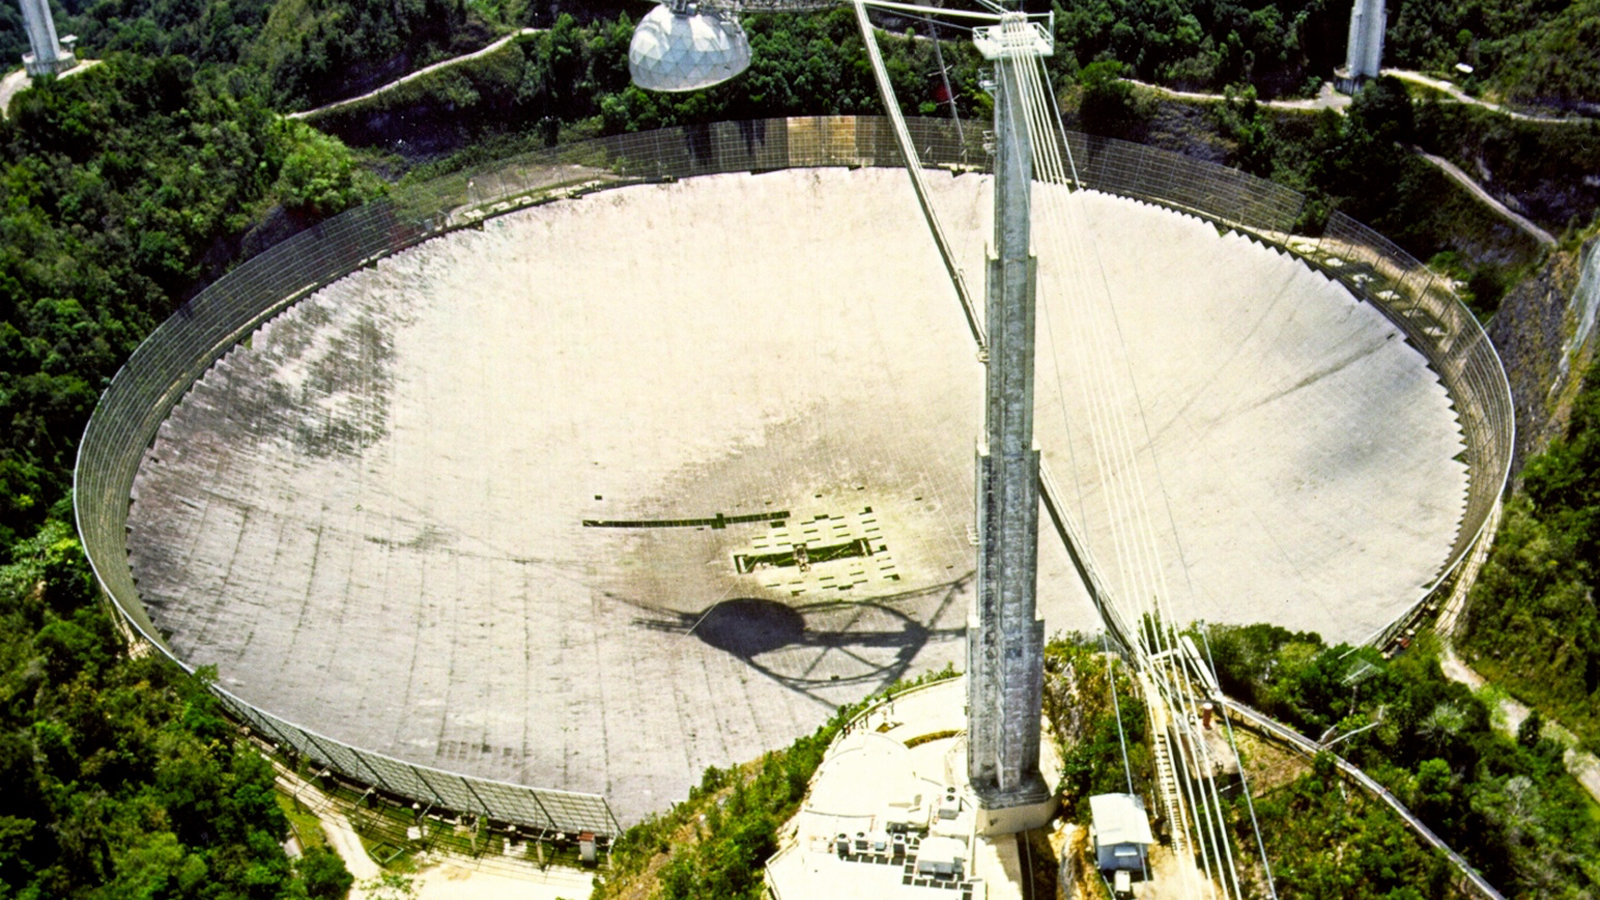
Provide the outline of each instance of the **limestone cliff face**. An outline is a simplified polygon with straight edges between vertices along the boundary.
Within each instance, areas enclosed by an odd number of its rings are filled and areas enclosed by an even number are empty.
[[[1600,300],[1600,230],[1593,230],[1576,248],[1553,252],[1539,271],[1509,292],[1487,330],[1505,364],[1515,404],[1517,436],[1513,470],[1514,477],[1527,457],[1540,452],[1566,427],[1571,401],[1595,352],[1593,336]]]

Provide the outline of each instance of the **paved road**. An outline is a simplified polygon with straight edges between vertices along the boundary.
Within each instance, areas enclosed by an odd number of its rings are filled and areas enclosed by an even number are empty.
[[[1479,200],[1492,208],[1503,217],[1512,222],[1545,246],[1555,246],[1556,240],[1550,233],[1504,205],[1477,182],[1448,160],[1428,153],[1417,147],[1412,147],[1413,151],[1422,158],[1439,169],[1475,196]]]
[[[417,859],[424,869],[411,877],[415,900],[496,900],[503,897],[516,897],[520,900],[560,900],[587,897],[592,892],[593,873],[554,865],[543,868],[524,860],[492,855],[475,858],[432,850]],[[377,881],[385,872],[367,853],[361,840],[337,802],[319,788],[273,760],[277,789],[301,802],[317,816],[330,846],[340,857],[357,882],[351,889],[350,900],[373,900],[394,895],[392,891],[378,890]]]
[[[1418,155],[1457,182],[1482,202],[1545,246],[1555,246],[1556,240],[1549,232],[1507,207],[1467,174],[1447,160],[1412,147]],[[1547,123],[1567,123],[1584,120],[1530,116],[1462,94],[1454,85],[1412,72],[1384,69],[1384,73],[1449,93],[1461,101],[1492,109],[1520,120]],[[1351,97],[1333,91],[1332,85],[1324,84],[1316,99],[1284,101],[1257,101],[1261,105],[1276,109],[1309,112],[1331,109],[1342,112],[1351,104]],[[1172,98],[1198,102],[1222,102],[1228,98],[1222,94],[1179,91],[1126,78],[1128,82]]]
[[[375,879],[382,874],[382,870],[365,851],[360,839],[348,819],[321,790],[276,761],[272,761],[277,788],[302,803],[316,815],[332,848],[341,858],[352,875],[359,880]]]
[[[1258,105],[1275,109],[1314,112],[1323,109],[1342,110],[1350,105],[1352,97],[1336,92],[1331,84],[1324,84],[1316,98],[1296,100],[1257,100]],[[1171,98],[1197,102],[1216,103],[1228,99],[1225,94],[1183,91],[1132,79],[1122,79],[1127,82]]]
[[[537,33],[540,29],[525,28],[516,32],[506,35],[477,51],[441,61],[410,73],[363,94],[340,100],[312,109],[288,114],[287,119],[307,119],[336,109],[366,101],[430,73],[491,54],[521,36]]]
[[[1516,120],[1548,124],[1578,124],[1590,120],[1582,116],[1570,116],[1558,117],[1533,115],[1518,112],[1507,107],[1467,95],[1457,86],[1451,82],[1430,77],[1413,71],[1394,69],[1383,69],[1382,74],[1394,77],[1404,81],[1425,86],[1445,93],[1458,102],[1492,110]]]

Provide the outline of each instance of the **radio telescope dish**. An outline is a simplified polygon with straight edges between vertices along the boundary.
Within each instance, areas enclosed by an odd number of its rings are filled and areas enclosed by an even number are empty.
[[[629,68],[633,83],[650,90],[672,92],[690,91],[712,86],[737,76],[748,67],[751,57],[747,36],[732,14],[684,4],[658,6],[643,18],[635,30],[629,49]]]

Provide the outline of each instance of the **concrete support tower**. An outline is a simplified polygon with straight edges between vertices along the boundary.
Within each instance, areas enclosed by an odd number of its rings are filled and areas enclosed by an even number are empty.
[[[1351,15],[1347,47],[1347,65],[1336,73],[1339,89],[1352,94],[1365,81],[1377,77],[1380,71],[1386,19],[1385,0],[1355,0]]]
[[[1054,797],[1039,771],[1044,624],[1036,612],[1040,453],[1033,443],[1035,291],[1036,269],[1030,246],[1032,166],[1019,73],[1040,51],[1037,44],[1005,39],[979,47],[995,61],[995,247],[988,263],[986,311],[988,338],[986,432],[977,449],[977,514],[979,537],[976,598],[968,622],[968,776],[979,803],[979,831],[994,834],[1015,832],[1045,824],[1054,809]],[[1014,38],[1003,26],[995,32]]]
[[[20,0],[25,26],[32,52],[22,56],[27,73],[35,77],[46,74],[56,74],[73,67],[76,61],[72,52],[64,47],[58,39],[49,5],[47,0]]]

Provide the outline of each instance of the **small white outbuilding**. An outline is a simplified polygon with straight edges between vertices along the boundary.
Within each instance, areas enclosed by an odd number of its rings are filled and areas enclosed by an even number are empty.
[[[1145,868],[1147,849],[1153,841],[1148,815],[1142,800],[1138,796],[1129,794],[1102,794],[1089,798],[1093,823],[1097,865],[1102,872],[1141,871]]]

